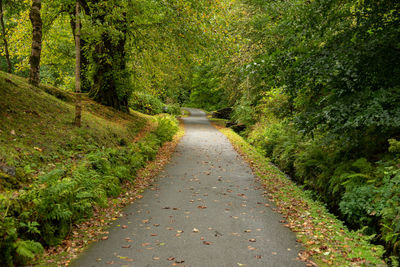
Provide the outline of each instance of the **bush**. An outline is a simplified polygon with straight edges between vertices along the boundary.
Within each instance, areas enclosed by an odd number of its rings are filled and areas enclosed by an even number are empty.
[[[181,115],[181,109],[179,105],[177,104],[169,104],[164,107],[165,112],[171,115]]]
[[[399,142],[394,139],[389,140],[389,148],[383,160],[373,163],[365,157],[353,158],[358,154],[352,154],[336,140],[331,138],[327,135],[318,134],[313,137],[301,134],[290,124],[282,121],[269,124],[258,123],[254,126],[248,137],[249,141],[260,151],[283,170],[291,175],[294,180],[305,185],[305,189],[311,189],[317,193],[312,195],[324,202],[353,229],[362,229],[367,235],[376,235],[375,240],[385,244],[388,252],[393,255],[392,260],[396,260],[400,253],[400,165],[398,160],[399,148]]]
[[[129,101],[129,106],[133,109],[140,112],[151,115],[159,114],[163,112],[163,104],[161,100],[156,97],[152,95],[141,92],[134,92],[131,97]]]

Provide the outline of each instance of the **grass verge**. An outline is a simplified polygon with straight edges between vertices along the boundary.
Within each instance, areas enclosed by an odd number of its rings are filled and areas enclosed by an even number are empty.
[[[219,123],[213,123],[214,126],[227,136],[235,148],[249,164],[265,188],[268,198],[276,204],[277,210],[285,219],[282,225],[289,228],[296,233],[298,242],[303,244],[304,250],[299,253],[299,259],[306,262],[306,266],[387,266],[382,258],[384,252],[383,247],[370,244],[370,237],[365,236],[358,232],[351,231],[339,220],[333,215],[329,213],[323,204],[313,200],[299,187],[274,166],[241,137],[230,129],[224,127]]]

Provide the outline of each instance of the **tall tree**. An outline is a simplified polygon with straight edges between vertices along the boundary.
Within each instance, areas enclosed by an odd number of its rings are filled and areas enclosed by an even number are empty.
[[[2,34],[4,47],[4,50],[7,63],[7,72],[10,73],[12,72],[12,67],[11,63],[10,58],[8,47],[8,42],[6,36],[6,31],[4,21],[4,13],[3,0],[0,0],[0,21]]]
[[[75,22],[76,22],[75,31],[75,39],[76,57],[75,78],[75,86],[76,98],[75,117],[74,124],[78,127],[82,126],[81,125],[82,104],[81,101],[81,74],[80,76],[81,70],[80,72],[81,64],[81,58],[80,37],[81,28],[80,23],[80,5],[78,0],[76,3]]]
[[[128,101],[131,91],[129,72],[126,67],[126,54],[125,47],[127,39],[128,23],[125,4],[115,0],[101,1],[92,1],[91,18],[92,27],[97,32],[97,36],[91,40],[89,45],[92,45],[91,56],[92,80],[93,84],[89,94],[94,100],[100,103],[117,109],[125,112],[129,112]]]
[[[31,55],[29,60],[30,64],[29,81],[32,85],[38,85],[40,81],[40,60],[42,45],[42,21],[40,12],[41,8],[41,0],[33,0],[29,16],[31,21],[33,30],[32,31],[32,40]]]

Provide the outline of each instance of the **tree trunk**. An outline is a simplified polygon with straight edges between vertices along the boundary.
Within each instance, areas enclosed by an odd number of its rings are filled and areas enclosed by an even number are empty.
[[[29,62],[30,62],[29,83],[36,86],[39,85],[40,79],[40,61],[42,42],[42,21],[40,13],[41,7],[41,0],[32,0],[32,6],[30,12],[30,18],[32,25],[33,30],[32,33],[32,45],[31,54]]]
[[[76,3],[75,22],[76,20],[75,33],[75,39],[76,57],[75,78],[76,103],[75,110],[75,118],[74,123],[77,127],[81,127],[81,116],[82,112],[81,93],[81,79],[80,74],[81,60],[80,35],[80,5],[78,1]]]
[[[93,85],[88,95],[93,98],[97,102],[109,106],[127,113],[129,113],[128,101],[130,94],[129,76],[128,71],[126,68],[126,54],[125,50],[127,27],[126,14],[121,14],[120,20],[117,22],[119,30],[123,33],[118,41],[112,40],[112,37],[106,32],[101,35],[101,42],[96,43],[95,52],[92,56],[94,66]],[[95,18],[104,23],[104,16],[99,16]],[[104,60],[104,58],[108,58],[110,60]]]
[[[5,57],[6,57],[7,65],[8,65],[7,72],[10,73],[12,72],[12,67],[11,63],[10,58],[8,47],[8,43],[7,41],[5,28],[4,21],[3,2],[3,0],[0,0],[0,21],[4,45]]]
[[[88,72],[87,69],[89,64],[89,60],[88,56],[84,53],[83,52],[83,48],[86,44],[86,41],[80,35],[80,72],[81,88],[81,92],[86,93],[90,91],[91,83],[88,76]],[[75,7],[73,11],[73,12],[70,13],[71,18],[70,23],[74,38],[75,38],[76,34],[75,33],[76,29],[75,12]],[[78,1],[80,5],[80,11],[84,11],[82,4]],[[82,27],[82,24],[80,24],[80,27]]]

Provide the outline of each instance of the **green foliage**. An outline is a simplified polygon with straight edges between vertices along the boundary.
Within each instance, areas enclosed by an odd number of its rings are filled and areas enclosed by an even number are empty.
[[[34,258],[36,254],[42,253],[44,249],[40,243],[30,240],[20,240],[15,243],[15,248],[19,263],[21,264],[25,264],[26,263],[30,260]]]
[[[193,73],[191,77],[191,85],[190,90],[191,90],[189,102],[188,104],[195,107],[203,108],[207,110],[216,110],[225,107],[227,104],[226,95],[225,97],[224,92],[220,87],[219,72],[217,62],[211,62],[211,63],[202,65],[194,68]]]
[[[390,139],[388,140],[389,144],[389,152],[393,153],[398,154],[400,153],[400,141],[398,141],[395,139]]]
[[[177,132],[178,128],[178,122],[174,117],[170,116],[157,117],[158,127],[154,133],[157,137],[163,143],[167,141],[171,141],[174,134]]]
[[[117,196],[121,193],[124,182],[133,181],[137,170],[145,165],[147,161],[154,159],[159,147],[165,142],[171,140],[178,128],[178,122],[174,117],[167,115],[157,118],[158,125],[156,129],[145,136],[140,142],[117,148],[108,148],[98,149],[89,153],[78,162],[56,167],[51,171],[40,176],[30,187],[20,191],[17,197],[11,199],[9,195],[0,195],[0,215],[2,219],[0,223],[0,260],[10,266],[14,263],[24,263],[43,251],[41,243],[45,246],[56,246],[69,235],[73,224],[91,217],[94,205],[106,206],[108,197]]]
[[[0,244],[0,261],[3,266],[14,266],[14,264],[25,265],[30,260],[34,258],[36,254],[44,252],[41,244],[32,240],[20,240],[18,237],[18,232],[19,228],[27,228],[24,232],[33,233],[39,233],[37,228],[38,224],[37,222],[20,223],[18,226],[18,220],[12,216],[12,209],[13,201],[15,201],[10,194],[0,194]]]
[[[147,114],[152,115],[159,114],[163,112],[163,104],[161,100],[153,95],[142,92],[134,92],[131,96],[129,102],[129,106],[133,109],[141,112]]]
[[[228,128],[224,128],[220,130],[227,136],[234,146],[255,169],[265,187],[269,192],[269,196],[279,208],[289,223],[290,227],[296,234],[299,241],[303,243],[306,251],[313,251],[312,261],[318,265],[343,266],[359,265],[384,266],[382,258],[385,252],[383,246],[379,245],[374,245],[369,242],[374,239],[375,235],[371,235],[367,236],[360,231],[351,231],[335,216],[331,214],[321,202],[311,199],[315,194],[292,182],[286,175],[273,165],[252,146],[232,130]],[[364,165],[365,161],[361,160],[356,166]],[[396,258],[391,256],[392,263],[396,263]],[[321,243],[325,246],[327,250],[321,250]],[[309,230],[304,231],[305,228]]]
[[[209,88],[223,88],[229,103],[234,109],[234,120],[246,124],[249,128],[243,133],[256,148],[308,190],[313,190],[315,198],[326,203],[331,210],[353,228],[362,229],[369,234],[375,234],[373,241],[385,244],[389,255],[399,256],[397,221],[398,210],[388,203],[396,203],[396,175],[392,174],[389,179],[383,166],[398,169],[400,121],[400,81],[398,73],[400,69],[400,15],[400,4],[395,1],[337,1],[333,0],[313,1],[270,1],[248,0],[241,8],[244,13],[249,15],[244,24],[234,31],[241,37],[237,46],[239,53],[230,50],[230,55],[213,66],[213,78],[219,82]]]
[[[181,115],[181,106],[180,108],[179,104],[167,104],[169,105],[165,105],[165,112],[171,115],[176,115],[174,116]]]

